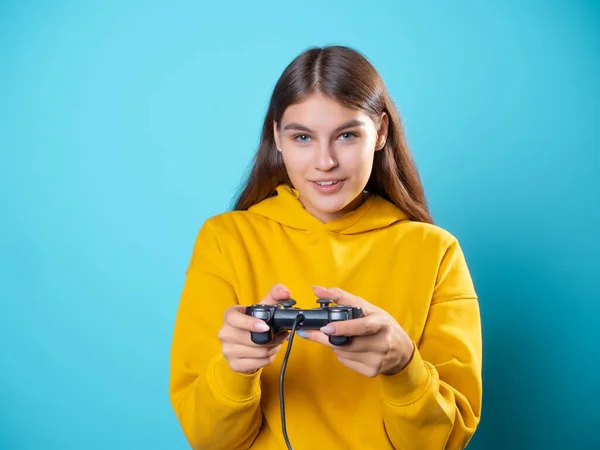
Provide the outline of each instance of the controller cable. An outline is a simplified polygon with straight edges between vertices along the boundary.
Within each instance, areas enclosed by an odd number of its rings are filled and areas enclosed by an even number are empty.
[[[298,314],[296,317],[292,326],[288,344],[286,352],[282,363],[280,375],[279,386],[280,405],[282,429],[283,434],[288,450],[293,450],[289,441],[286,429],[285,411],[284,392],[284,376],[290,352],[293,342],[294,336],[298,326],[305,318],[303,314]]]

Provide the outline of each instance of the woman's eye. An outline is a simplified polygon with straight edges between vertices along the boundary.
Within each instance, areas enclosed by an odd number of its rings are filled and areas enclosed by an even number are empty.
[[[305,143],[309,141],[311,139],[310,136],[303,134],[298,134],[293,137],[293,141],[294,140],[298,142]],[[357,137],[356,133],[350,132],[345,132],[340,135],[341,140],[349,140],[353,139]]]
[[[306,135],[296,135],[294,138],[294,140],[301,142],[305,142],[310,138]]]

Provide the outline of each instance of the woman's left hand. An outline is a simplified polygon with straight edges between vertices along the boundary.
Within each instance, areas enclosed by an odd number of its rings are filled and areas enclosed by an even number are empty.
[[[404,369],[411,359],[414,352],[414,343],[407,334],[391,315],[361,298],[346,292],[338,288],[325,288],[313,285],[313,290],[318,298],[330,298],[339,305],[359,307],[363,310],[364,317],[345,321],[333,322],[318,330],[303,330],[301,336],[333,348],[340,362],[352,370],[369,377],[374,377],[378,375],[392,375],[398,373]],[[351,336],[351,343],[344,346],[336,346],[329,343],[329,335],[340,336]]]

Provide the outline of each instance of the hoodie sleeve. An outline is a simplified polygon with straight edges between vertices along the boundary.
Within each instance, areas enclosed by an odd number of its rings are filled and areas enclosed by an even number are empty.
[[[482,381],[481,377],[482,355],[481,329],[478,302],[465,260],[458,243],[454,241],[447,250],[440,265],[436,285],[427,320],[421,339],[409,364],[398,374],[380,377],[384,425],[389,439],[394,448],[408,450],[416,449],[452,450],[465,448],[475,431],[480,419],[482,396]]]
[[[222,355],[218,332],[222,324],[225,309],[237,303],[237,297],[228,275],[228,271],[210,222],[206,221],[199,233],[187,274],[176,317],[170,358],[170,400],[187,440],[192,448],[205,450],[221,448],[231,449],[248,448],[257,436],[262,420],[260,405],[260,380],[261,370],[251,375],[240,374],[231,370],[226,359]]]

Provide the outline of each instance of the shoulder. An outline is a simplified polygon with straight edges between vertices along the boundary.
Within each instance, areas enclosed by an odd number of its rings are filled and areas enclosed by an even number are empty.
[[[464,259],[463,250],[457,237],[450,231],[438,225],[407,220],[399,223],[394,226],[396,232],[387,240],[395,240],[395,244],[394,248],[401,254],[412,261],[415,266],[437,268],[437,270],[446,263],[452,263]]]
[[[205,220],[203,226],[208,227],[227,228],[236,227],[242,224],[248,224],[260,222],[262,218],[266,223],[266,218],[249,210],[231,210],[233,211],[228,211],[214,215]]]
[[[267,222],[266,218],[249,211],[241,211],[236,210],[232,211],[228,211],[214,215],[206,219],[200,226],[199,235],[219,240],[227,239],[234,236],[238,236],[246,230],[253,228],[260,227],[262,222]]]
[[[462,289],[472,293],[473,288],[467,263],[466,256],[460,243],[457,237],[448,230],[436,225],[424,223],[411,222],[408,226],[413,234],[419,238],[412,241],[418,244],[413,247],[413,262],[424,267],[428,264],[434,264],[436,275],[436,286],[446,280],[453,280],[449,286],[460,285]],[[449,298],[454,296],[447,293],[443,295],[438,292],[438,297],[441,295]]]
[[[206,218],[200,225],[196,232],[192,256],[192,263],[196,262],[200,260],[205,261],[212,259],[216,256],[225,254],[232,245],[237,245],[243,242],[242,233],[240,230],[246,228],[239,223],[249,220],[247,211],[226,211]]]
[[[458,245],[458,238],[446,229],[438,225],[421,222],[407,220],[399,223],[396,225],[401,236],[420,245],[434,246],[444,250]]]
[[[201,228],[218,229],[224,227],[230,227],[241,220],[244,220],[249,213],[246,211],[227,211],[208,217],[202,224]]]

